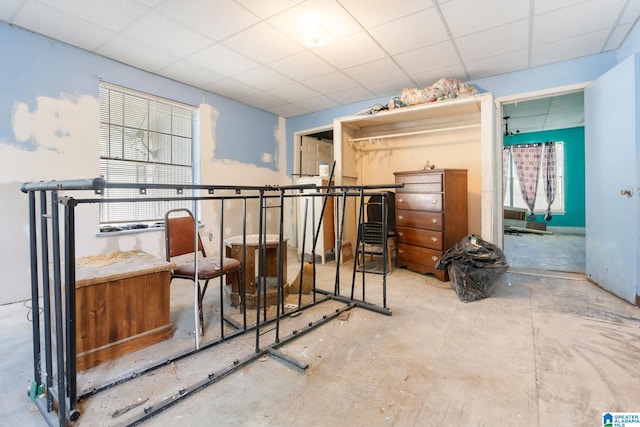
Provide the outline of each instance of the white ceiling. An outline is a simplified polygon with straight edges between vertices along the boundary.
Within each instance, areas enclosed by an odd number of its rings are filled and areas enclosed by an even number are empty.
[[[399,95],[404,87],[426,87],[442,77],[454,77],[467,81],[617,49],[640,16],[640,1],[635,0],[199,0],[1,0],[0,20],[168,78],[210,91],[285,117],[289,117],[361,101]],[[331,33],[331,42],[324,46],[310,47],[303,43],[303,36],[313,20],[319,22]]]
[[[584,126],[584,93],[580,91],[556,96],[511,103],[503,105],[503,133],[507,130],[512,133],[526,133],[547,130],[561,129]]]

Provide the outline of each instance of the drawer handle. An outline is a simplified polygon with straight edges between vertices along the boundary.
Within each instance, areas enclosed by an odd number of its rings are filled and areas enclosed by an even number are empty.
[[[432,237],[431,238],[432,242],[437,242],[438,240],[438,238],[434,236]]]
[[[398,249],[398,253],[402,254],[403,252],[404,254],[404,250],[402,249]]]
[[[432,218],[431,221],[432,224],[436,224],[438,221],[438,219],[436,218]]]
[[[398,215],[398,219],[401,220],[405,219],[404,218],[404,216],[402,215]]]
[[[401,198],[399,198],[398,201],[398,203],[403,203],[403,199]]]
[[[438,261],[438,257],[436,256],[432,256],[431,258],[433,262],[434,262]]]
[[[432,204],[436,204],[439,202],[437,200],[433,199],[432,202]]]
[[[402,237],[403,236],[405,235],[404,232],[398,232],[398,235]]]

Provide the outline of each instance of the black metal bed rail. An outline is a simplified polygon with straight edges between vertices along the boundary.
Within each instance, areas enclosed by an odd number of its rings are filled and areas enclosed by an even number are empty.
[[[20,190],[28,194],[31,297],[34,315],[32,328],[33,340],[33,379],[29,394],[49,425],[66,426],[80,417],[78,401],[167,365],[168,361],[180,359],[197,352],[213,348],[218,344],[253,330],[257,333],[254,354],[269,354],[278,357],[277,347],[294,338],[290,336],[280,339],[280,319],[328,300],[338,301],[345,304],[345,309],[358,307],[389,315],[391,311],[386,307],[386,280],[383,289],[383,307],[366,301],[364,297],[364,277],[362,300],[353,299],[354,278],[350,297],[340,295],[340,258],[345,220],[347,197],[362,198],[375,190],[398,188],[397,184],[370,186],[320,186],[309,185],[265,186],[192,185],[182,186],[160,184],[109,183],[100,178],[24,183]],[[243,272],[246,265],[247,199],[259,199],[258,277],[265,277],[266,210],[278,208],[277,301],[275,318],[268,319],[266,308],[266,281],[257,283],[256,324],[248,326],[246,316],[246,273],[240,284],[243,324],[238,326],[224,316],[222,276],[220,289],[221,339],[200,347],[197,342],[195,350],[165,358],[140,371],[130,374],[77,395],[75,273],[76,245],[76,208],[82,204],[101,203],[188,200],[200,202],[216,200],[220,202],[220,257],[224,250],[224,201],[242,200],[242,232],[245,249],[242,258]],[[284,213],[285,199],[299,197],[303,192],[305,197],[323,197],[323,209],[317,224],[322,222],[328,196],[342,200],[342,208],[339,213],[335,288],[333,293],[316,288],[315,255],[313,259],[313,301],[305,306],[298,305],[294,312],[285,313],[283,289]],[[105,188],[135,188],[139,190],[139,197],[111,199],[59,195],[65,191],[92,191],[96,194],[103,194]],[[265,346],[260,344],[261,328],[275,322],[275,341]],[[146,189],[174,189],[177,195],[170,197],[148,197]],[[207,195],[182,196],[185,189],[206,191]],[[158,408],[146,410],[140,421],[162,410]],[[225,321],[235,327],[235,331],[225,336],[224,325]],[[312,232],[313,254],[317,240],[319,229]],[[304,328],[304,332],[322,324],[324,320]],[[278,205],[268,205],[267,200],[278,198]],[[213,382],[210,377],[194,389]],[[234,194],[214,195],[220,189]],[[40,299],[42,299],[42,325],[40,315]],[[324,296],[316,301],[316,292]],[[316,188],[316,193],[303,191]],[[322,316],[326,320],[335,316]],[[247,362],[256,359],[248,356]],[[294,331],[294,336],[303,331]],[[303,255],[300,264],[305,262]]]

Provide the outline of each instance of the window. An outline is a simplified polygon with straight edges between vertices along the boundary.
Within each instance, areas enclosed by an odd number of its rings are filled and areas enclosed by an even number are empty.
[[[194,183],[193,155],[194,141],[194,125],[197,121],[197,108],[105,84],[101,84],[99,93],[100,103],[100,174],[108,183],[133,183],[186,185]],[[163,221],[166,210],[181,207],[191,208],[191,201],[160,201],[162,202],[100,203],[100,224],[145,223]],[[104,199],[140,197],[139,188],[121,189],[105,188]],[[149,189],[145,197],[176,197],[176,190]],[[188,196],[186,189],[183,196]]]
[[[513,158],[511,157],[507,168],[504,203],[504,207],[511,207],[528,209],[527,205],[522,197],[517,173],[513,164]],[[564,213],[565,208],[564,203],[564,142],[555,142],[556,151],[557,185],[555,198],[551,208],[551,213]],[[547,206],[547,202],[544,187],[542,184],[542,167],[539,172],[534,213],[545,213]]]

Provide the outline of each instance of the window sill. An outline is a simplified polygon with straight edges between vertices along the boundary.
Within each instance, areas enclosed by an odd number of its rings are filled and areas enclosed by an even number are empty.
[[[124,229],[120,230],[110,231],[100,231],[95,235],[98,237],[103,237],[118,236],[134,234],[145,233],[151,232],[160,231],[164,232],[164,226],[152,226],[154,227],[136,228]]]

